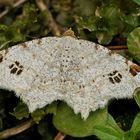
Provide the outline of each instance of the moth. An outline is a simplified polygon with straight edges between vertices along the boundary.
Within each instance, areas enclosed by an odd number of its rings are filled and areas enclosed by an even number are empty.
[[[83,119],[86,119],[91,111],[94,111],[100,108],[104,108],[111,99],[133,98],[134,92],[140,85],[140,72],[137,68],[137,65],[118,54],[113,53],[108,49],[98,44],[88,41],[79,39],[69,36],[64,36],[62,37],[46,37],[39,39],[32,40],[24,43],[13,46],[7,49],[0,51],[0,88],[9,90],[15,92],[16,96],[20,97],[23,101],[28,107],[30,112],[32,112],[39,108],[41,108],[55,101],[60,100],[65,102],[74,110],[75,114],[80,113]]]

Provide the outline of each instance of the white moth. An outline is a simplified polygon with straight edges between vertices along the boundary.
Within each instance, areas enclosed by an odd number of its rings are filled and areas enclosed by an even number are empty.
[[[26,42],[22,44],[16,45],[10,48],[0,51],[0,88],[11,90],[26,103],[28,107],[30,112],[32,112],[38,108],[41,108],[57,100],[61,100],[65,102],[73,109],[76,114],[81,113],[82,118],[86,119],[88,116],[90,111],[94,111],[100,108],[104,108],[107,104],[110,99],[117,98],[117,99],[124,98],[133,98],[134,92],[136,88],[140,87],[140,73],[132,68],[133,63],[127,60],[119,54],[115,54],[106,48],[95,43],[84,40],[79,40],[69,36],[62,37],[47,37]]]

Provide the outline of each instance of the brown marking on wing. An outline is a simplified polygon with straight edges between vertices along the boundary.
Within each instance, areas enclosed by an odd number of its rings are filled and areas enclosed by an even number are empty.
[[[9,64],[10,73],[13,74],[20,75],[21,74],[23,70],[23,66],[17,61],[15,61],[15,62],[10,65]]]
[[[135,64],[134,64],[130,66],[129,72],[134,76],[136,76],[139,71],[140,73],[140,66],[139,66]]]
[[[20,75],[21,74],[23,70],[21,69],[17,71],[17,75]]]
[[[115,76],[114,78],[115,82],[120,83],[121,81],[119,77]]]
[[[21,43],[21,44],[23,48],[27,48],[28,46],[27,47],[26,43]]]
[[[99,48],[99,44],[95,44],[95,49],[98,50]]]
[[[110,56],[113,54],[114,54],[110,49],[107,54]]]
[[[113,84],[115,83],[112,77],[109,77],[109,81]]]
[[[10,65],[9,66],[10,69],[13,68],[14,64],[12,64]]]
[[[130,67],[129,72],[130,72],[132,76],[136,76],[137,74],[136,70],[131,66]]]
[[[15,74],[16,73],[18,69],[15,67],[13,68],[12,68],[10,72],[11,74]]]

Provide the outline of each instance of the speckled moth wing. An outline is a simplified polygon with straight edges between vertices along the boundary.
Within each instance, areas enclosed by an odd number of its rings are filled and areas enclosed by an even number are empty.
[[[15,91],[15,94],[23,100],[27,105],[31,113],[38,108],[41,108],[50,103],[57,100],[61,100],[66,102],[73,109],[76,114],[80,112],[82,116],[85,120],[88,116],[90,111],[94,111],[100,108],[105,107],[109,100],[115,98],[119,99],[122,98],[132,98],[134,91],[140,84],[140,73],[132,69],[132,65],[134,64],[118,54],[113,53],[106,48],[95,43],[84,40],[79,40],[69,36],[63,37],[48,37],[40,39],[37,39],[17,45],[11,47],[5,50],[0,51],[0,87],[6,89]]]

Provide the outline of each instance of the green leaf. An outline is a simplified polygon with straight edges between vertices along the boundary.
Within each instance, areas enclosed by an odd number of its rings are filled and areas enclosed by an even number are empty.
[[[125,133],[125,138],[124,136],[125,140],[136,140],[138,135],[140,131],[140,113],[138,113],[135,118],[132,125],[131,129]]]
[[[139,131],[140,133],[140,113],[138,113],[135,118],[132,125],[131,130],[135,135],[136,136]]]
[[[122,15],[122,20],[126,23],[132,26],[133,26],[133,28],[137,26],[139,26],[139,17],[134,15],[124,15],[123,17]]]
[[[12,112],[9,113],[14,116],[18,119],[20,120],[24,118],[28,118],[29,116],[29,112],[27,107],[23,102],[19,102],[19,104],[14,108],[14,112],[10,113]]]
[[[36,123],[40,123],[38,122],[45,116],[46,112],[45,113],[45,108],[40,108],[42,109],[38,109],[34,111],[31,115],[33,119]]]
[[[139,5],[140,5],[140,0],[132,0]]]
[[[52,102],[54,103],[49,104],[46,108],[45,112],[48,113],[52,114],[56,114],[57,110],[57,102]]]
[[[6,31],[8,28],[9,27],[3,24],[0,24],[0,31]]]
[[[108,118],[106,123],[107,123],[108,126],[112,127],[112,129],[114,129],[118,134],[122,135],[124,132],[123,131],[117,124],[113,117],[109,114],[108,113]]]
[[[10,41],[7,41],[2,44],[1,43],[0,50],[7,49],[5,48],[9,47],[9,43],[13,42],[11,41],[13,40],[8,40]]]
[[[117,18],[118,16],[119,18],[120,13],[121,15],[119,7],[110,5],[110,6],[105,5],[99,9],[101,10],[100,15],[102,17],[104,17],[112,20]]]
[[[76,115],[77,114],[74,114],[73,110],[64,103],[61,102],[58,106],[58,108],[56,113],[57,114],[53,116],[53,123],[56,128],[60,131],[65,133],[66,134],[76,137],[83,137],[93,135],[93,131],[95,126],[101,124],[101,125],[105,124],[107,117],[107,110],[105,109],[101,109],[94,112],[91,112],[88,118],[85,120],[82,119],[80,114]]]
[[[98,41],[99,44],[107,45],[108,44],[112,41],[113,36],[108,34],[105,32],[101,32],[96,34]]]
[[[43,118],[44,118],[45,115],[49,113],[54,114],[56,114],[57,106],[57,102],[54,102],[50,104],[51,105],[46,106],[43,108],[35,110],[31,115],[33,119],[36,123],[40,123],[38,122]]]
[[[138,88],[135,90],[134,97],[134,98],[138,106],[140,107],[140,88]]]
[[[136,140],[136,138],[135,134],[131,131],[127,131],[124,136],[124,140]]]
[[[76,0],[75,3],[77,6],[78,4],[77,11],[79,11],[81,15],[85,16],[89,16],[94,13],[96,9],[96,5],[95,1],[89,0],[84,1],[86,0]]]
[[[140,64],[140,27],[139,27],[135,29],[129,34],[129,35],[127,39],[127,43],[128,49],[130,53],[131,55],[132,53],[133,58],[136,59],[139,64]]]
[[[95,135],[102,140],[123,140],[124,134],[124,133],[119,127],[116,123],[112,116],[108,114],[108,118],[106,122],[106,124],[100,125],[95,126],[95,128],[93,132],[94,132],[94,136]]]
[[[102,140],[123,140],[123,135],[122,135],[118,133],[113,129],[111,129],[113,128],[108,126],[102,125],[98,126],[96,126],[94,132],[95,135]]]

